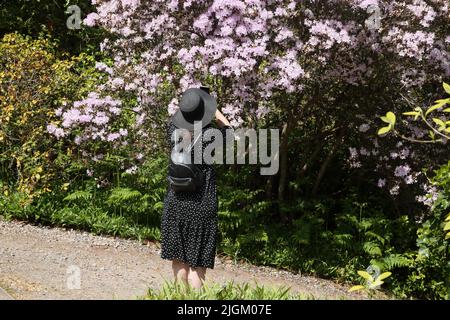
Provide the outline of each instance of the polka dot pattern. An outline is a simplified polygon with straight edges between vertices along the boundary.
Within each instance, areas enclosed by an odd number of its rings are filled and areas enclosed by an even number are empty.
[[[216,177],[214,169],[211,165],[206,164],[202,164],[198,166],[203,171],[205,180],[201,188],[195,192],[175,192],[169,187],[164,202],[164,206],[161,223],[161,258],[170,260],[176,259],[184,262],[192,267],[204,267],[213,269],[215,258],[218,235],[218,202],[216,186]],[[170,138],[176,128],[170,121],[167,132],[167,139],[172,151],[174,144]],[[203,141],[202,152],[208,144]],[[210,126],[203,128],[203,134],[207,130]],[[222,129],[222,133],[225,134],[225,129]]]

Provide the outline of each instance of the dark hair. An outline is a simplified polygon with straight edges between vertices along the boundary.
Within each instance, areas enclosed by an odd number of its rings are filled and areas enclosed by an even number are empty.
[[[200,89],[204,91],[209,94],[210,94],[210,88],[206,86],[201,86]]]

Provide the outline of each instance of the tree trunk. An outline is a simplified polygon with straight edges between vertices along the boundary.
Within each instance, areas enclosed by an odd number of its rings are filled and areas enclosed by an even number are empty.
[[[322,142],[317,143],[316,147],[311,155],[306,159],[305,159],[303,163],[301,163],[299,172],[298,173],[298,179],[301,179],[304,175],[308,169],[311,163],[315,161],[315,160],[318,156],[320,152],[324,146],[325,140],[320,141]]]
[[[287,222],[288,218],[285,213],[281,209],[282,204],[285,200],[285,196],[287,187],[288,162],[288,158],[289,136],[291,129],[291,124],[289,120],[283,124],[282,132],[281,132],[280,155],[279,174],[278,197],[279,213],[282,221]]]
[[[265,188],[265,193],[266,199],[271,200],[273,195],[274,182],[276,175],[272,175],[267,178]]]
[[[340,146],[344,135],[344,130],[341,129],[334,143],[332,148],[327,156],[320,169],[313,188],[312,191],[312,195],[316,195],[320,184],[332,159],[335,153]]]

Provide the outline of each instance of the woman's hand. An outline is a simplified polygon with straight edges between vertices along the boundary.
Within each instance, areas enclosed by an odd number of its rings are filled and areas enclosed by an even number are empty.
[[[221,112],[217,109],[216,108],[215,118],[216,116],[217,123],[219,127],[231,126],[230,123]]]

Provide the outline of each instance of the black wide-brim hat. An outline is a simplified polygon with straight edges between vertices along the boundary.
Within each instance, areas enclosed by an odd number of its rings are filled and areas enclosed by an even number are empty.
[[[183,93],[180,99],[179,108],[172,117],[172,121],[176,127],[194,131],[194,122],[201,121],[202,128],[206,126],[211,122],[215,115],[217,107],[217,103],[216,99],[203,89],[197,88],[190,88]]]

